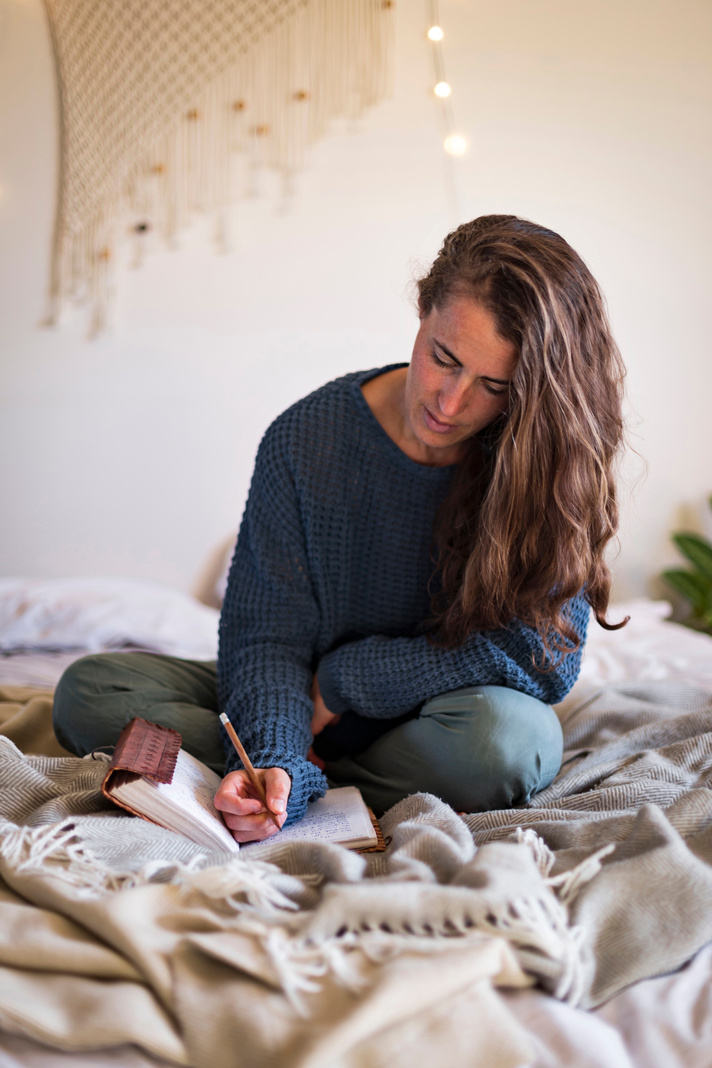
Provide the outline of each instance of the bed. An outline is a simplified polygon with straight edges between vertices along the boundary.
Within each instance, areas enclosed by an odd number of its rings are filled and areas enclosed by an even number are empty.
[[[704,1068],[712,1059],[712,639],[667,621],[669,604],[640,599],[613,609],[632,618],[625,630],[605,633],[594,625],[577,686],[558,708],[566,739],[565,763],[556,783],[524,809],[462,817],[426,794],[404,802],[383,819],[389,850],[367,861],[336,847],[263,846],[251,862],[205,855],[178,837],[108,812],[95,797],[101,765],[64,757],[49,728],[52,687],[70,659],[98,649],[140,648],[198,658],[214,655],[221,578],[210,574],[199,600],[153,584],[103,580],[0,582],[0,686],[3,692],[0,761],[0,1068],[188,1065],[309,1067],[480,1065],[490,1068]],[[21,813],[8,811],[25,789],[29,798]],[[132,831],[131,845],[122,846],[115,828]]]

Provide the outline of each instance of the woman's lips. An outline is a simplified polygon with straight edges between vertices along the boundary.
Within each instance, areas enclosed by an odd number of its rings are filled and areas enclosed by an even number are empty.
[[[458,428],[457,425],[444,423],[440,421],[424,406],[424,420],[429,429],[435,433],[442,434],[446,434]]]

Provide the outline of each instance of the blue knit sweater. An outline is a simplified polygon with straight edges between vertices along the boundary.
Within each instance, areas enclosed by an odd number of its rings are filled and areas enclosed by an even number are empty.
[[[515,622],[505,629],[472,634],[462,647],[448,651],[431,646],[418,628],[428,616],[433,523],[452,477],[453,467],[428,467],[410,460],[387,435],[371,412],[360,388],[365,381],[394,367],[349,374],[322,387],[288,409],[268,429],[259,448],[249,494],[230,571],[220,625],[218,692],[220,708],[229,716],[256,767],[282,766],[292,778],[287,818],[290,823],[301,816],[309,799],[323,794],[327,786],[323,773],[305,757],[312,740],[310,686],[316,670],[325,704],[332,713],[350,713],[350,736],[358,749],[358,726],[374,726],[361,718],[391,719],[410,713],[435,695],[466,686],[492,684],[520,690],[551,704],[561,700],[577,680],[582,650],[566,655],[552,673],[536,670],[533,659],[542,664],[542,642],[533,628]],[[569,604],[569,617],[584,643],[589,609],[581,595]],[[242,767],[225,735],[226,772]]]

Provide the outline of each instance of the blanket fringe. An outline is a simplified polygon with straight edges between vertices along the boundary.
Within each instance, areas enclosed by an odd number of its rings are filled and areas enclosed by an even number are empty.
[[[153,861],[145,865],[138,872],[113,870],[96,858],[77,833],[75,819],[69,818],[58,823],[36,828],[28,827],[16,828],[4,836],[0,845],[0,857],[15,871],[22,874],[51,875],[72,885],[80,896],[85,897],[128,889],[154,881],[177,865],[172,861]]]
[[[18,873],[42,869],[48,860],[59,860],[72,862],[80,858],[85,859],[87,855],[76,833],[75,822],[70,819],[57,824],[37,828],[25,827],[16,828],[5,835],[0,846],[0,854]]]
[[[555,861],[555,855],[543,840],[531,828],[523,829],[518,826],[515,837],[516,843],[526,845],[531,851],[540,872],[544,878],[547,885],[558,890],[558,898],[565,905],[570,905],[583,886],[593,878],[601,869],[603,859],[614,851],[616,847],[615,843],[610,843],[600,849],[569,871],[550,878],[550,873]]]
[[[319,992],[321,984],[319,980],[323,979],[329,970],[330,956],[324,951],[296,944],[283,928],[275,928],[267,932],[263,940],[263,945],[270,959],[282,990],[301,1017],[307,1018],[309,1013],[302,994]],[[333,972],[339,978],[345,974],[342,961]]]
[[[200,891],[212,900],[219,900],[227,904],[237,913],[251,913],[266,921],[275,920],[284,921],[284,913],[298,910],[300,906],[275,885],[276,879],[284,883],[289,879],[273,864],[236,857],[225,864],[202,868],[198,870],[180,870],[173,881],[186,888]],[[301,890],[301,880],[292,879],[295,891]]]
[[[189,890],[196,888],[214,900],[219,899],[238,912],[248,911],[266,923],[283,918],[285,911],[295,911],[298,907],[273,883],[278,880],[284,884],[285,877],[279,869],[265,862],[234,860],[224,865],[205,867],[205,855],[198,855],[189,863],[166,859],[149,861],[136,871],[111,869],[93,854],[78,834],[75,819],[69,818],[57,823],[39,827],[12,827],[0,843],[0,857],[16,872],[26,874],[50,874],[72,885],[80,896],[91,897],[140,887],[151,883],[168,881]]]
[[[555,861],[555,855],[540,836],[531,828],[518,827],[516,831],[515,840],[517,844],[523,844],[529,848],[540,872],[546,878],[549,874]]]
[[[52,875],[71,883],[80,896],[95,896],[160,881],[173,883],[188,892],[198,891],[234,910],[237,929],[258,939],[271,963],[278,984],[300,1015],[307,1015],[304,996],[317,990],[326,974],[357,994],[361,980],[353,953],[358,948],[373,962],[380,962],[406,951],[432,952],[453,947],[453,940],[476,940],[488,937],[501,937],[513,947],[522,967],[545,985],[559,999],[577,1005],[585,991],[582,930],[569,924],[569,907],[583,886],[601,870],[601,860],[612,852],[614,845],[604,847],[569,872],[550,877],[554,854],[532,830],[520,831],[511,848],[525,847],[534,859],[542,883],[532,883],[528,893],[497,900],[491,893],[468,886],[392,881],[380,882],[376,891],[372,881],[327,886],[317,895],[313,878],[289,876],[272,863],[235,857],[213,867],[202,854],[192,864],[156,860],[133,872],[110,870],[82,841],[73,818],[36,828],[12,828],[0,844],[0,855],[9,867],[20,873]],[[305,897],[317,907],[304,907]]]
[[[475,892],[468,886],[393,882],[379,886],[377,899],[362,885],[342,886],[335,890],[327,886],[319,910],[305,916],[301,938],[316,946],[376,944],[381,952],[416,944],[452,946],[453,939],[489,936],[505,939],[525,964],[525,969],[542,981],[561,999],[576,1003],[583,994],[583,981],[580,932],[570,926],[567,908],[544,881],[527,894],[497,901],[485,891]]]
[[[571,870],[554,877],[547,879],[547,884],[553,888],[558,888],[558,897],[565,905],[570,906],[584,885],[590,881],[601,870],[603,858],[611,854],[616,848],[615,843],[610,843],[600,849]]]

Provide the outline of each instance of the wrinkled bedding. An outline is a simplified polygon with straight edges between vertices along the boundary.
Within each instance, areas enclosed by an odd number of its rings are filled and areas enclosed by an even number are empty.
[[[644,1030],[631,1023],[641,988],[676,981],[695,994],[687,1032],[665,1040],[681,1046],[680,1064],[693,1065],[710,1017],[699,1011],[709,993],[709,944],[712,924],[712,694],[676,683],[611,686],[570,714],[564,726],[567,753],[560,777],[526,808],[460,817],[436,799],[421,794],[390,811],[383,823],[391,842],[388,853],[364,859],[332,847],[266,845],[259,850],[260,892],[246,888],[255,875],[238,859],[237,870],[164,831],[108,812],[96,788],[102,770],[83,760],[28,758],[1,742],[0,814],[5,820],[0,866],[4,884],[0,913],[14,918],[12,960],[1,960],[0,1019],[5,1031],[75,1051],[133,1043],[145,1053],[178,1064],[340,1065],[437,1064],[444,1048],[472,1065],[572,1064],[614,1067],[655,1062],[634,1059],[626,1041],[645,1049]],[[26,1007],[50,1000],[54,1030],[44,1031]],[[87,1032],[70,1008],[91,1003],[101,1028]],[[124,923],[135,914],[151,918],[140,940],[130,938]],[[245,1050],[241,1060],[220,1055],[230,1036]],[[26,704],[37,724],[49,699],[35,696]],[[16,703],[5,730],[16,735],[24,715]],[[130,1012],[118,1011],[127,988],[139,999]],[[72,956],[56,932],[70,920]],[[149,1040],[137,1025],[151,1005]],[[39,914],[51,935],[49,949],[40,936]],[[613,1006],[626,995],[631,1008],[621,1016]],[[34,909],[32,926],[16,918],[27,907]],[[75,963],[80,940],[91,966]],[[129,848],[113,825],[131,828]],[[278,1012],[279,1036],[264,1022]],[[64,972],[71,955],[75,992]],[[575,1007],[605,1004],[595,1015]],[[686,972],[656,980],[688,962]],[[67,835],[67,816],[78,812]]]
[[[491,929],[470,931],[490,947],[466,966],[484,968],[476,974],[421,950],[366,966],[385,978],[381,986],[365,984],[364,1004],[376,1004],[376,1015],[359,1017],[341,1047],[321,1045],[322,1037],[296,1054],[244,1052],[237,1021],[227,1038],[232,1064],[321,1064],[325,1066],[398,1063],[398,1049],[408,1052],[408,1066],[444,1064],[497,1065],[503,1063],[541,1068],[707,1068],[712,1039],[712,932],[707,931],[710,814],[709,703],[712,692],[712,644],[708,638],[663,621],[668,606],[641,600],[619,608],[633,618],[623,632],[607,633],[594,626],[578,684],[557,710],[564,724],[568,758],[558,779],[526,809],[468,817],[464,822],[449,814],[435,818],[438,845],[453,837],[456,855],[462,829],[481,854],[488,843],[532,857],[555,910],[563,909],[578,952],[565,984],[563,961],[572,962],[572,940],[548,941],[550,953],[527,959],[527,946]],[[0,1010],[0,1067],[72,1068],[143,1068],[170,1063],[201,1063],[197,1049],[179,1054],[114,1033],[111,1041],[82,1047],[59,1039],[62,1027],[76,1030],[55,1001],[35,997],[59,1030],[43,1037],[29,1023]],[[0,693],[0,731],[25,753],[63,756],[50,730],[50,695],[16,689]],[[393,847],[369,878],[390,879],[403,869],[406,883],[450,885],[438,866],[433,880],[431,832],[435,809],[427,808],[402,820],[397,859]],[[27,649],[0,657],[0,679],[53,686],[65,663],[86,650]],[[425,961],[429,996],[415,1013],[379,1016],[386,989],[394,1004],[409,1004],[403,984],[416,960]],[[30,945],[31,978],[61,976],[60,959]],[[36,918],[46,904],[29,903],[4,882],[0,906]],[[18,992],[16,962],[0,961],[0,995]],[[329,972],[318,997],[359,998]],[[290,858],[269,855],[277,846],[261,849],[265,863],[290,871]],[[32,923],[19,919],[9,942],[20,945]],[[114,637],[114,646],[131,647],[135,638],[128,625]],[[185,637],[188,608],[171,650]],[[234,961],[222,961],[218,971],[234,972]],[[115,980],[93,978],[104,992]],[[643,890],[631,895],[630,872]],[[148,619],[142,602],[136,620]],[[347,913],[359,912],[352,897]],[[15,1009],[29,1000],[15,997]],[[207,628],[199,640],[210,641]]]

